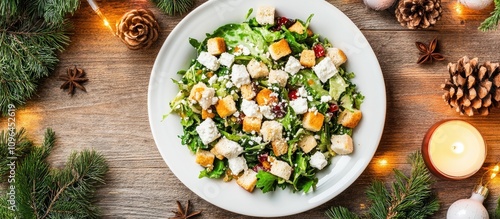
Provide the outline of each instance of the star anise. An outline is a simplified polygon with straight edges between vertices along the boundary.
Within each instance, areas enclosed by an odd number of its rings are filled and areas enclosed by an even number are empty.
[[[434,38],[429,44],[429,46],[421,42],[415,42],[416,46],[420,52],[421,55],[417,61],[417,64],[421,64],[426,62],[428,61],[433,62],[431,61],[436,60],[440,61],[444,60],[444,56],[441,54],[435,51],[437,47],[437,38]]]
[[[65,81],[64,82],[60,87],[60,89],[68,89],[68,94],[74,95],[76,88],[86,92],[85,88],[82,84],[88,81],[88,78],[86,78],[86,75],[83,69],[77,68],[75,65],[74,68],[68,68],[67,71],[66,75],[60,75],[58,79],[61,81]]]
[[[172,211],[175,215],[175,217],[169,219],[185,219],[193,217],[201,214],[201,211],[196,211],[189,214],[189,208],[190,202],[188,199],[185,209],[183,209],[181,203],[178,201],[176,201],[177,205],[177,211]]]

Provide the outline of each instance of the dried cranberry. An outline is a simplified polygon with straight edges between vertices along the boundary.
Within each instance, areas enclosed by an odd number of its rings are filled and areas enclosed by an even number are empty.
[[[322,44],[315,44],[313,47],[313,49],[315,53],[316,58],[322,57],[325,56],[325,49]]]
[[[259,162],[261,162],[261,163],[268,160],[268,154],[266,153],[264,154],[259,154],[258,157]]]
[[[259,163],[260,164],[255,165],[252,169],[256,172],[259,172],[260,170],[264,170],[264,169],[263,165]]]
[[[287,17],[278,17],[276,20],[276,24],[273,29],[276,30],[280,30],[283,25],[287,28],[291,26],[292,24],[293,26],[294,20],[286,18]]]
[[[338,105],[333,103],[334,104],[331,104],[328,110],[330,111],[328,112],[334,113],[338,111],[339,109]]]
[[[272,110],[272,111],[277,118],[281,118],[285,116],[286,112],[285,113],[285,108],[284,103],[281,103],[274,105],[271,110]]]
[[[294,89],[292,90],[290,90],[288,94],[288,96],[290,100],[294,100],[298,98],[298,90]]]

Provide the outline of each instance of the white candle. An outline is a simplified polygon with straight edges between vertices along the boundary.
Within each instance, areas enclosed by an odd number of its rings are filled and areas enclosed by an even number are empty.
[[[431,127],[424,138],[422,148],[422,152],[425,161],[431,172],[440,177],[450,179],[463,179],[471,176],[481,168],[485,160],[487,152],[486,145],[482,136],[477,129],[467,122],[460,120],[445,120],[437,123]]]

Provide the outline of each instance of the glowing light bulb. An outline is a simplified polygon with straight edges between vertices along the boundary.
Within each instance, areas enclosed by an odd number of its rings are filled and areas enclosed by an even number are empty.
[[[381,159],[381,161],[380,159],[378,163],[380,164],[378,165],[385,166],[388,164],[388,161],[385,159]]]
[[[490,177],[490,179],[491,179],[495,178],[497,174],[496,173],[492,173]]]
[[[461,4],[457,1],[454,6],[454,8],[455,10],[458,15],[462,15],[463,11],[463,5]]]

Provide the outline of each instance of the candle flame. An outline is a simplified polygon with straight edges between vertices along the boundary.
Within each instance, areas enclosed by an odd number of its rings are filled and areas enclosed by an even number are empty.
[[[490,179],[492,179],[496,177],[498,175],[496,173],[492,173],[490,177]]]

